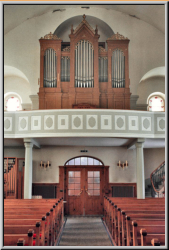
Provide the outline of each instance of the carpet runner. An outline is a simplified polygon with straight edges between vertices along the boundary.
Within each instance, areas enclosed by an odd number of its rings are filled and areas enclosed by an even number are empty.
[[[59,244],[59,246],[112,246],[110,239],[100,217],[75,217],[71,216],[73,217],[67,217],[66,225],[65,226]]]

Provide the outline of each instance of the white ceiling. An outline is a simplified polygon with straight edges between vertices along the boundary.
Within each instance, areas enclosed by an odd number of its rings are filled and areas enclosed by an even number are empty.
[[[126,15],[128,15],[132,18],[136,18],[148,23],[153,26],[159,30],[164,34],[165,32],[165,9],[164,4],[158,5],[160,4],[150,4],[146,5],[142,4],[130,5],[121,5],[123,4],[115,5],[117,4],[107,5],[92,5],[88,4],[84,5],[70,5],[72,4],[66,5],[36,5],[32,4],[28,5],[24,4],[23,5],[7,4],[5,2],[4,11],[4,34],[6,34],[22,23],[30,20],[33,18],[37,18],[47,13],[53,15],[57,15],[61,11],[69,11],[70,8],[77,8],[77,15],[78,13],[78,9],[84,7],[90,7],[90,9],[94,8],[94,7],[107,9],[108,11],[112,10],[120,12]],[[84,8],[84,12],[87,16],[87,10],[88,9]]]
[[[104,138],[106,137],[101,138],[95,137],[91,138],[87,137],[72,137],[74,138],[68,137],[55,137],[49,138],[51,137],[47,137],[45,138],[35,138],[35,140],[41,147],[46,146],[69,146],[96,147],[102,146],[119,147],[127,147],[131,149],[135,148],[136,147],[132,144],[134,143],[136,139],[134,138],[130,139],[126,138]],[[165,139],[146,139],[144,143],[144,148],[164,148],[165,146]],[[4,147],[24,147],[24,144],[23,139],[18,138],[20,139],[4,139]]]

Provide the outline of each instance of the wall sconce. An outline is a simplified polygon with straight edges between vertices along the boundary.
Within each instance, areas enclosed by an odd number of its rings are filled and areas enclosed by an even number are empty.
[[[47,168],[51,167],[51,164],[48,160],[47,163],[46,163],[42,161],[40,163],[40,167],[45,169],[46,171],[47,169]]]
[[[128,165],[127,159],[125,163],[121,163],[119,159],[119,163],[118,161],[117,166],[121,167],[121,169],[122,167],[124,171],[125,166],[127,169]]]

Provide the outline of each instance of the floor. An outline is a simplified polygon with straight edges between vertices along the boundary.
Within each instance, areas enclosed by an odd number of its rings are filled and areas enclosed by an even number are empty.
[[[90,217],[70,216],[72,217],[67,217],[66,223],[59,244],[59,246],[112,246],[110,239],[100,217],[88,216]]]

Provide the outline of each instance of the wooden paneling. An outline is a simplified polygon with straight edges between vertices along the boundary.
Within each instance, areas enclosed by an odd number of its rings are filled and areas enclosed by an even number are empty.
[[[121,190],[121,193],[119,197],[129,197],[131,196],[127,196],[125,189],[125,187],[128,188],[128,187],[132,187],[133,189],[133,193],[134,197],[137,197],[136,183],[109,183],[109,195],[106,195],[111,197],[113,195],[112,191],[112,187],[120,187],[120,189],[118,190],[116,189],[117,192],[120,192]],[[131,193],[130,189],[129,191],[129,195]],[[123,195],[125,196],[122,196]]]
[[[32,186],[32,195],[38,195],[42,196],[42,198],[50,199],[51,198],[57,198],[57,190],[58,184],[52,183],[33,183]]]

